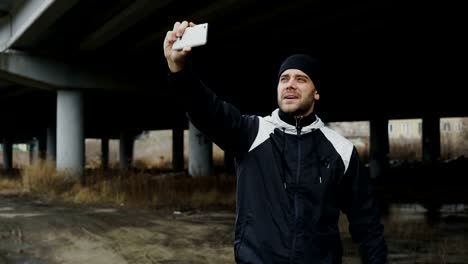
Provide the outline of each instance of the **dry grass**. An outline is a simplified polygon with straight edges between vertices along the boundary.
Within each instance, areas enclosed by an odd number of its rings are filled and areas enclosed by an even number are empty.
[[[22,186],[20,181],[17,179],[0,179],[0,190],[21,190]]]
[[[22,185],[24,191],[34,193],[42,193],[48,196],[55,197],[60,195],[66,192],[72,188],[76,183],[66,176],[65,174],[57,172],[55,169],[55,165],[53,162],[37,161],[33,165],[24,167],[21,172]]]
[[[12,180],[10,184],[22,187],[23,191],[49,199],[82,204],[107,204],[122,206],[182,209],[218,207],[229,208],[235,208],[235,176],[229,175],[222,175],[214,177],[188,177],[184,173],[159,175],[150,174],[143,171],[131,170],[121,172],[117,171],[87,170],[86,183],[83,185],[72,180],[64,174],[56,171],[53,163],[38,162],[33,165],[24,167],[21,173],[22,182]]]

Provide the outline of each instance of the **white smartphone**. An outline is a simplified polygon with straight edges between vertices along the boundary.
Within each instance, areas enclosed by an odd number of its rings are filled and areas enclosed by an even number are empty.
[[[192,27],[187,27],[184,32],[184,34],[175,41],[173,45],[172,49],[178,51],[182,50],[185,47],[193,47],[205,45],[207,41],[207,37],[208,23],[202,23],[204,24],[199,24]]]

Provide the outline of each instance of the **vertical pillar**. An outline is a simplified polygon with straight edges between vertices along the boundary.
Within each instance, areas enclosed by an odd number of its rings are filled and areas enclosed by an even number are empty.
[[[370,121],[370,174],[371,178],[375,178],[380,176],[384,174],[388,168],[389,137],[388,136],[388,119],[375,119]]]
[[[120,168],[124,170],[128,169],[132,163],[133,157],[134,138],[133,137],[130,132],[121,132],[120,137],[119,150],[120,148]]]
[[[189,126],[189,158],[188,171],[189,175],[194,176],[207,176],[213,174],[212,148],[212,143],[208,140],[204,134],[202,134],[190,121]]]
[[[47,144],[46,151],[47,155],[46,156],[47,160],[51,161],[55,161],[56,159],[56,127],[54,126],[49,126],[47,129]]]
[[[83,96],[80,91],[64,90],[59,90],[57,96],[57,146],[57,170],[65,172],[76,180],[80,180],[84,183],[85,146],[84,137],[83,102]]]
[[[43,133],[37,137],[38,141],[38,151],[39,159],[44,161],[46,158],[47,146],[47,142],[46,135],[44,135]]]
[[[5,137],[3,141],[2,150],[3,148],[3,161],[4,169],[7,170],[11,170],[13,166],[13,145],[11,140],[9,137]]]
[[[436,115],[428,115],[423,117],[422,124],[422,135],[423,143],[422,141],[423,157],[423,161],[436,161],[440,156],[440,118]]]
[[[102,169],[106,170],[108,168],[109,162],[109,138],[107,137],[102,137],[101,140],[101,165]]]
[[[33,165],[35,161],[37,146],[37,140],[33,138],[29,144],[29,159],[30,165]]]
[[[184,129],[182,128],[174,128],[172,131],[172,164],[173,170],[179,171],[184,169]]]

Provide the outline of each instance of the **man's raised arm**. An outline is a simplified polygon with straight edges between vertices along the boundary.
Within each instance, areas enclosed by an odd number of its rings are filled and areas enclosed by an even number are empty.
[[[182,36],[186,28],[195,24],[191,22],[175,22],[173,30],[167,32],[164,42],[164,54],[168,64],[169,72],[169,86],[182,104],[181,106],[188,112],[188,117],[193,124],[211,140],[223,149],[237,152],[247,150],[253,140],[258,129],[258,119],[254,117],[243,116],[236,107],[220,99],[209,89],[204,85],[191,68],[192,66],[187,63],[187,56],[193,48],[187,47],[179,51],[172,50],[172,46],[178,37]]]

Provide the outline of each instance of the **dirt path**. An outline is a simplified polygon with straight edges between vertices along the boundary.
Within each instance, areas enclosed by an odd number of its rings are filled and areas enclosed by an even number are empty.
[[[32,264],[55,263],[84,263],[88,264],[99,263],[110,263],[115,264],[128,263],[234,263],[232,250],[234,216],[233,212],[159,212],[141,209],[105,208],[86,206],[74,206],[49,203],[16,193],[0,192],[0,264],[9,263],[27,263]]]
[[[70,205],[71,204],[49,203],[13,192],[0,191],[0,264],[65,264],[78,263],[82,264],[161,263],[180,263],[184,264],[213,263],[219,264],[234,263],[232,243],[235,217],[234,213],[229,211],[193,212],[177,212],[169,211]],[[468,263],[468,255],[466,234],[468,230],[468,205],[447,206],[442,209],[439,221],[428,223],[423,210],[402,205],[394,208],[384,222],[389,250],[389,263],[396,264],[419,263],[451,263],[455,264]],[[351,264],[361,263],[356,248],[342,222],[342,235],[345,252],[342,263]]]

